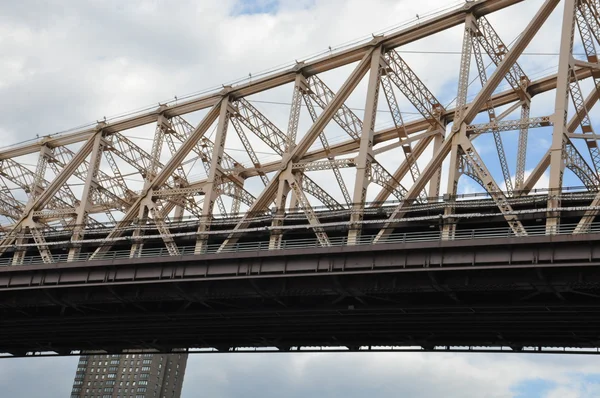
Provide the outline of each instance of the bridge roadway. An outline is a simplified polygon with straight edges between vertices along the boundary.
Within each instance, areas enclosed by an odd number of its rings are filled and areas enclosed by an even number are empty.
[[[429,350],[440,346],[505,347],[518,351],[526,347],[600,348],[600,227],[596,226],[587,234],[544,235],[541,228],[527,237],[514,237],[509,233],[486,229],[458,233],[455,240],[424,239],[421,235],[402,234],[384,244],[341,245],[315,248],[305,244],[291,245],[283,250],[269,251],[263,246],[245,250],[211,254],[125,258],[115,256],[95,261],[0,267],[0,352],[20,356],[52,351],[64,356],[84,350],[105,350],[113,354],[128,349],[153,349],[165,352],[182,347],[213,348],[223,352],[240,347],[276,347],[284,352],[294,347],[347,347],[353,351],[366,346],[417,346]]]
[[[454,203],[455,211],[452,219],[445,219],[443,215],[449,203],[443,198],[430,198],[424,204],[414,203],[407,210],[407,215],[396,223],[394,234],[399,235],[405,234],[414,235],[423,234],[423,238],[432,237],[444,223],[454,222],[458,231],[480,230],[484,228],[506,229],[506,221],[495,203],[484,194],[459,195]],[[507,199],[523,224],[528,229],[544,226],[547,211],[548,195],[545,189],[525,196]],[[142,239],[146,251],[167,249],[155,224],[144,225],[142,235],[134,238],[137,225],[128,226],[118,239],[111,242],[111,252],[123,251],[127,257],[133,241]],[[561,196],[561,224],[577,224],[597,193],[586,191],[577,191],[578,187],[573,187],[571,193],[567,187]],[[342,240],[347,237],[351,210],[345,209],[334,210],[314,207],[326,234],[333,240]],[[314,244],[315,235],[301,209],[287,210],[283,225],[283,240],[305,240]],[[274,214],[262,212],[254,216],[245,233],[239,235],[239,246],[254,245],[261,241],[266,248],[270,237]],[[397,206],[399,202],[371,203],[365,211],[361,234],[368,236],[377,234]],[[43,234],[56,262],[64,261],[71,245],[72,229],[66,228],[49,228]],[[181,248],[194,246],[199,223],[196,218],[169,223],[169,229],[177,245]],[[216,218],[212,221],[208,239],[209,249],[215,251],[239,221],[241,216],[234,215],[229,217]],[[100,245],[114,226],[106,224],[105,228],[96,227],[86,230],[80,258],[85,261]],[[34,240],[29,236],[29,243],[21,246],[27,250],[26,263],[42,262]],[[11,264],[14,248],[9,248],[0,258],[0,266]]]

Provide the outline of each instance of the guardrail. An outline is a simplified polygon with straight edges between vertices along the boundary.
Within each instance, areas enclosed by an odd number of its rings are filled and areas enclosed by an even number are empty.
[[[181,256],[224,253],[282,250],[317,247],[323,247],[316,238],[304,239],[282,240],[278,248],[272,248],[269,241],[247,242],[238,243],[222,248],[220,244],[207,245],[198,253],[195,246],[178,247]],[[374,243],[375,235],[361,236],[354,245],[381,245],[393,243],[414,242],[439,241],[444,239],[443,232],[437,231],[396,233],[391,235],[384,241]],[[92,253],[81,253],[70,261],[74,262],[80,262],[100,260],[111,260],[131,258],[166,257],[171,257],[169,251],[165,247],[144,249],[132,256],[130,250],[110,251],[91,259]],[[447,238],[444,240],[467,240],[517,237],[510,227],[506,227],[500,228],[488,228],[464,230],[456,230],[451,238]],[[527,236],[518,236],[524,239],[530,237],[547,235],[546,225],[526,226]],[[565,235],[572,234],[577,224],[565,224],[560,226],[554,235]],[[348,246],[348,241],[345,236],[329,238],[330,247]],[[26,256],[21,265],[43,264],[42,256]],[[53,263],[67,262],[68,254],[53,255]],[[586,233],[600,233],[600,222],[591,224]],[[0,259],[0,266],[12,266],[12,258]]]

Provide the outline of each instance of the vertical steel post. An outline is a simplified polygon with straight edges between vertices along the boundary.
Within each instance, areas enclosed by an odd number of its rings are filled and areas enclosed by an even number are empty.
[[[365,204],[367,190],[370,180],[370,167],[373,160],[373,139],[374,127],[377,114],[378,97],[380,84],[381,68],[381,59],[383,50],[380,46],[371,56],[371,60],[363,126],[360,139],[360,147],[358,155],[356,159],[356,170],[355,183],[353,195],[352,212],[350,220],[350,228],[348,234],[348,244],[352,245],[357,243],[360,236],[362,227],[359,223],[363,218],[363,212]]]
[[[202,215],[198,229],[198,235],[195,249],[195,253],[202,253],[205,249],[208,239],[208,235],[202,233],[209,230],[212,221],[214,204],[219,194],[217,191],[218,186],[219,170],[223,156],[230,116],[234,111],[231,106],[228,94],[221,102],[218,124],[211,161],[211,165],[205,189],[205,194]]]
[[[564,11],[561,32],[561,39],[555,103],[555,110],[553,117],[554,124],[550,154],[550,172],[548,210],[546,224],[546,234],[554,234],[558,232],[560,212],[551,210],[560,207],[560,199],[565,162],[564,145],[567,129],[569,84],[573,68],[573,59],[572,54],[574,37],[576,0],[565,0]]]
[[[73,246],[69,250],[67,262],[75,261],[81,249],[81,244],[76,242],[84,238],[87,217],[94,190],[97,183],[97,177],[100,166],[105,143],[102,131],[98,131],[95,137],[87,174],[80,202],[78,208],[76,209],[77,215],[71,241]]]

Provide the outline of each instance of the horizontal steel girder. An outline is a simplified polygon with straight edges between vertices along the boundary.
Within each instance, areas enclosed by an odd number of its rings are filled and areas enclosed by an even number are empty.
[[[275,253],[243,253],[181,257],[168,259],[139,259],[75,263],[58,267],[46,265],[0,268],[0,313],[4,322],[0,333],[0,351],[11,352],[100,349],[115,352],[125,349],[156,348],[166,351],[180,347],[362,346],[436,346],[440,345],[599,347],[596,333],[600,306],[597,301],[600,284],[600,256],[599,233],[574,236],[555,236],[473,241],[399,243],[379,246],[288,250]]]

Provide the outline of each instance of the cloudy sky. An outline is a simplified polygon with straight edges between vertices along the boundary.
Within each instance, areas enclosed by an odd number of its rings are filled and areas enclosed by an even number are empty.
[[[189,359],[183,387],[183,398],[205,397],[220,398],[254,397],[269,398],[287,397],[294,398],[319,397],[333,398],[342,397],[355,398],[370,397],[377,398],[392,397],[503,398],[507,397],[522,398],[590,398],[600,396],[600,374],[597,356],[501,354],[399,353],[364,353],[356,354],[224,354],[192,355]],[[22,397],[67,398],[70,393],[78,358],[0,359],[0,385],[3,397]]]
[[[6,145],[76,127],[194,93],[320,53],[336,46],[401,24],[416,17],[458,3],[442,0],[235,0],[24,0],[0,3],[0,140]],[[196,355],[190,358],[184,386],[184,398],[203,396],[214,398],[247,397],[386,397],[390,396],[453,397],[600,397],[600,369],[597,357],[465,354],[382,354]],[[61,398],[69,396],[77,358],[40,358],[0,360],[0,395],[7,397],[32,397]],[[443,37],[406,47],[405,57],[439,99],[449,105],[455,96],[459,56],[440,52],[460,50],[461,30],[456,28]],[[556,69],[555,38],[561,15],[559,8],[544,27],[542,39],[534,41],[528,51],[539,54],[526,57],[521,61],[532,79]],[[542,1],[530,0],[490,18],[506,42],[512,42]],[[528,170],[545,151],[548,137],[541,133],[532,139],[532,160],[528,162]],[[549,94],[534,105],[538,114],[547,111],[553,97]],[[264,107],[285,124],[286,108]],[[482,156],[492,152],[491,138],[477,143]],[[328,74],[325,78],[334,87],[340,84],[344,75]],[[277,93],[262,100],[289,101],[289,93]],[[514,136],[506,154],[514,160]],[[365,104],[358,97],[349,99],[358,108]]]

